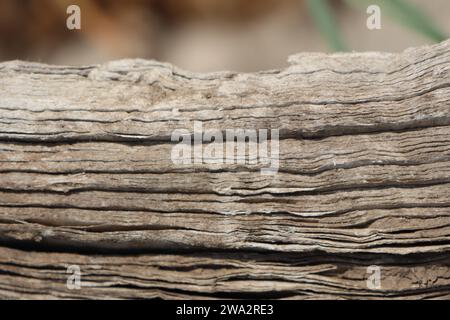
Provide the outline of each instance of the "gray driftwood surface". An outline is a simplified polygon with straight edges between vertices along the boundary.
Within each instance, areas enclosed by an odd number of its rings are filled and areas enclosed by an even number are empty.
[[[141,60],[120,60],[97,66],[77,67],[55,66],[17,61],[0,63],[0,298],[312,298],[442,298],[450,298],[450,41],[438,45],[407,50],[400,54],[370,53],[335,54],[302,54],[291,57],[287,69],[244,74],[231,72],[203,74],[190,73],[160,62]],[[172,131],[176,129],[193,129],[193,121],[201,121],[204,129],[280,129],[280,167],[278,175],[261,176],[258,165],[174,165],[170,159]],[[80,265],[82,285],[80,290],[67,289],[67,266]],[[381,289],[367,288],[367,266],[381,267]]]

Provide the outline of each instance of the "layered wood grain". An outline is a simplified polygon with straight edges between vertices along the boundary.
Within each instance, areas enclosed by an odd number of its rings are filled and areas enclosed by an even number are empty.
[[[0,63],[0,298],[339,298],[450,298],[450,41],[438,45],[408,50],[400,54],[304,54],[291,57],[288,68],[249,74],[226,72],[196,75],[156,61],[122,60],[98,66],[76,67],[54,66],[16,61]],[[279,169],[276,175],[261,175],[262,164],[173,164],[171,133],[177,129],[193,130],[194,122],[199,120],[205,129],[280,129]],[[83,274],[81,290],[68,290],[66,267],[79,264]],[[367,288],[367,266],[381,266],[382,288],[375,290]]]

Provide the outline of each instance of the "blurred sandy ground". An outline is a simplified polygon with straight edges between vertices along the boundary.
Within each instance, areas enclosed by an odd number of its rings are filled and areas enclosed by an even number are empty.
[[[234,70],[246,71],[285,67],[287,56],[296,52],[313,51],[329,51],[327,44],[317,31],[311,18],[306,11],[303,0],[146,0],[0,0],[0,60],[20,59],[59,64],[94,64],[114,59],[139,57],[167,61],[185,69],[196,71]],[[338,22],[346,41],[354,51],[400,51],[408,47],[430,43],[427,39],[382,16],[382,30],[370,31],[366,28],[367,16],[363,7],[359,10],[342,6],[338,0],[333,2],[338,13]],[[444,31],[450,34],[450,0],[410,0],[430,15]],[[82,13],[82,31],[71,31],[66,28],[66,7],[71,4],[80,5]]]

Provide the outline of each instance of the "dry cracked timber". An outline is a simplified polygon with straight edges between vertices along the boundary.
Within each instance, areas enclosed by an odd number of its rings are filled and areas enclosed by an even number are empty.
[[[302,54],[290,57],[287,69],[246,74],[231,72],[195,74],[159,62],[142,60],[120,60],[97,66],[75,67],[47,65],[17,61],[0,63],[0,298],[58,299],[63,298],[175,298],[396,299],[450,299],[450,41],[436,45],[410,49],[402,53]],[[274,175],[260,175],[261,163],[174,164],[171,158],[173,130],[191,129],[200,121],[204,130],[249,129],[279,129],[279,172]],[[67,267],[77,265],[82,273],[82,289],[73,291],[67,287]],[[371,288],[367,285],[369,266],[380,266],[381,287]]]

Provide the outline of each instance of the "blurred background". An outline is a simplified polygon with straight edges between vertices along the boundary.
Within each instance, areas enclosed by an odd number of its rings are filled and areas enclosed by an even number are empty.
[[[139,57],[170,62],[182,68],[194,71],[215,71],[219,70],[252,71],[285,67],[287,55],[307,51],[385,51],[398,52],[408,47],[438,42],[445,39],[450,32],[450,1],[446,0],[218,0],[35,0],[0,0],[0,61],[18,59],[68,65],[95,64],[114,59]],[[366,9],[371,4],[378,4],[382,9],[382,30],[369,30],[366,25],[367,16]],[[67,6],[75,4],[81,7],[81,30],[70,30],[66,28]]]

